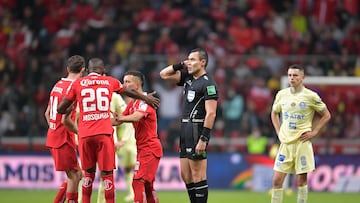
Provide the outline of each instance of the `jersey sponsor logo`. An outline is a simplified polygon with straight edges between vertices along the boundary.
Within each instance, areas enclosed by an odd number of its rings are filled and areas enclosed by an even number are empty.
[[[283,115],[283,117],[286,121],[287,119],[296,120],[302,120],[306,117],[305,116],[304,114],[291,113],[289,114],[288,112],[284,112]]]
[[[194,100],[195,96],[195,91],[189,90],[187,95],[187,99],[190,103],[191,102]]]
[[[110,85],[110,84],[108,80],[97,80],[83,79],[85,80],[81,80],[80,83],[81,86],[86,86],[84,87],[91,85]]]
[[[189,153],[193,152],[192,151],[192,148],[186,148],[186,152]]]
[[[210,85],[212,86],[207,86],[207,94],[210,95],[215,95],[216,94],[216,90],[214,85]]]

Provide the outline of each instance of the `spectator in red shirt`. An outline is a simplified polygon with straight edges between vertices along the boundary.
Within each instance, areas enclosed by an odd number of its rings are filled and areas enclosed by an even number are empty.
[[[157,134],[157,117],[155,108],[140,100],[131,100],[128,104],[123,114],[118,116],[116,120],[120,123],[125,122],[132,122],[135,129],[135,134],[137,149],[137,163],[136,161],[134,176],[132,185],[135,195],[134,202],[145,202],[152,203],[159,202],[156,192],[153,186],[160,159],[163,154],[162,146]],[[125,87],[132,88],[142,94],[144,94],[142,87],[144,83],[144,76],[141,72],[135,71],[130,71],[125,73],[124,80]]]

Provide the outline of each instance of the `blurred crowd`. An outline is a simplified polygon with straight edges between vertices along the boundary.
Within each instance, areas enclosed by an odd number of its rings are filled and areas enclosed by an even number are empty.
[[[202,47],[209,51],[210,57],[208,71],[213,75],[220,87],[220,96],[217,120],[213,132],[215,137],[244,137],[255,131],[267,137],[275,136],[270,122],[269,115],[274,93],[280,89],[280,77],[286,75],[285,70],[289,64],[298,63],[305,67],[308,76],[360,76],[360,2],[355,0],[149,0],[0,0],[0,136],[45,136],[47,129],[44,113],[51,88],[57,80],[65,75],[65,61],[70,55],[79,54],[86,58],[99,57],[105,61],[107,70],[111,75],[121,80],[122,74],[128,70],[141,70],[147,77],[145,89],[149,91],[156,90],[163,103],[159,111],[159,135],[166,150],[173,151],[178,135],[182,88],[164,82],[159,79],[159,70],[165,66],[183,60],[189,50],[196,47]],[[338,94],[328,91],[322,91],[325,102],[331,100],[330,110],[334,117],[325,136],[349,138],[358,136],[356,128],[360,126],[359,96],[350,92],[344,97],[343,91],[339,90]],[[350,111],[347,105],[350,101]]]

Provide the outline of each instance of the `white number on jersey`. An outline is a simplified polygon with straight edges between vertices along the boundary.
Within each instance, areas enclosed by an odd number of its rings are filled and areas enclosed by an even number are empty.
[[[106,88],[99,88],[95,90],[91,88],[84,88],[86,89],[82,89],[81,94],[82,97],[84,97],[82,101],[83,107],[83,111],[86,112],[94,111],[98,110],[103,111],[107,111],[109,108],[109,90]]]
[[[50,119],[52,120],[56,120],[57,111],[58,101],[58,97],[56,96],[50,96]]]

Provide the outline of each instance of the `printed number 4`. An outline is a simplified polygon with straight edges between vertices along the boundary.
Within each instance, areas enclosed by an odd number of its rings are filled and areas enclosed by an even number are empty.
[[[94,111],[98,110],[103,111],[107,111],[109,108],[109,90],[106,88],[99,88],[95,90],[95,89],[90,88],[86,88],[81,91],[81,95],[83,98],[82,102],[83,106],[83,111],[86,112]]]

